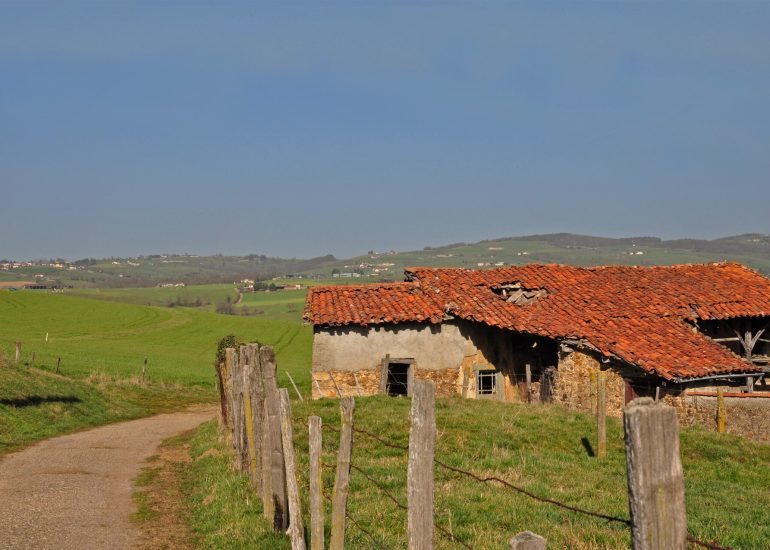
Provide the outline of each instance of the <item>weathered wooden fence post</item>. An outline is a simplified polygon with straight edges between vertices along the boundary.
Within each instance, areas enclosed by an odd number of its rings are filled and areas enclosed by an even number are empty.
[[[228,428],[228,418],[226,402],[227,398],[224,379],[225,374],[224,370],[225,370],[224,362],[219,362],[215,364],[216,382],[220,400],[219,429],[220,435],[224,435]]]
[[[148,359],[145,355],[143,365],[141,373],[141,384],[144,385],[145,383],[147,366],[148,362]]]
[[[58,357],[57,360],[55,371],[57,374],[60,373],[60,369],[61,359],[62,358]]]
[[[523,531],[513,537],[510,542],[510,546],[511,550],[546,550],[546,539],[536,534],[529,531]]]
[[[258,493],[261,494],[262,484],[262,450],[264,423],[264,401],[262,381],[262,369],[258,344],[248,344],[248,349],[246,373],[244,379],[244,389],[246,401],[247,436],[249,451],[249,469],[252,483]]]
[[[293,439],[293,432],[291,406],[288,390],[282,387],[279,392],[280,402],[281,430],[283,451],[285,463],[289,517],[289,535],[291,540],[292,550],[305,550],[306,547],[299,489],[297,478]]]
[[[435,386],[433,382],[425,380],[415,380],[412,394],[411,419],[407,480],[408,518],[407,524],[408,546],[409,550],[429,550],[433,548],[434,528],[434,469],[433,465],[436,435],[435,412]]]
[[[15,344],[15,363],[17,364],[19,363],[21,358],[22,342],[20,341],[16,341]]]
[[[275,532],[285,532],[289,524],[285,471],[285,465],[282,442],[280,418],[280,400],[276,377],[276,366],[274,350],[269,346],[264,346],[259,349],[263,375],[263,379],[265,394],[265,418],[266,426],[265,433],[269,442],[269,475],[267,479],[263,479],[263,495],[267,498],[265,504],[265,516],[272,522]]]
[[[245,450],[244,440],[245,430],[245,421],[243,397],[243,367],[244,357],[243,348],[238,355],[234,348],[226,348],[226,361],[230,363],[231,375],[233,422],[233,433],[232,431],[234,454],[234,466],[237,471],[244,472],[244,465],[243,454]]]
[[[323,485],[321,467],[322,433],[322,419],[316,415],[308,418],[309,430],[309,459],[310,465],[309,488],[311,527],[310,542],[311,550],[324,550],[324,519],[323,496]]]
[[[225,441],[233,445],[234,421],[233,394],[232,381],[233,366],[232,365],[234,354],[229,354],[226,348],[225,352],[223,366],[223,384],[225,397],[226,421]]]
[[[626,455],[628,476],[629,507],[631,520],[632,546],[634,550],[654,550],[685,549],[687,534],[683,474],[680,457],[678,423],[675,408],[656,402],[648,397],[633,399],[626,407],[624,417]]]
[[[725,433],[726,429],[726,409],[725,404],[724,389],[721,387],[719,387],[717,393],[717,429],[718,433]]]
[[[341,416],[340,437],[336,475],[332,498],[332,519],[330,543],[330,550],[343,550],[345,534],[347,501],[349,489],[350,466],[351,462],[353,415],[355,404],[353,397],[342,397],[340,401]]]
[[[36,353],[37,352],[33,351],[31,357],[31,361],[30,366],[33,367],[34,367],[36,355]]]
[[[597,407],[596,411],[597,427],[597,457],[602,458],[606,456],[606,376],[604,371],[597,372]]]
[[[597,409],[597,371],[592,368],[589,372],[589,395],[591,411],[596,415]]]

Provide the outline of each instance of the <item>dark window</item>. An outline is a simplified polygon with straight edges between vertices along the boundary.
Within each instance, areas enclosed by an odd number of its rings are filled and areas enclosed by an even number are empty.
[[[411,365],[407,363],[388,363],[387,388],[387,394],[391,396],[404,396],[408,395],[408,387],[409,369]]]
[[[494,395],[496,392],[496,370],[479,370],[477,373],[477,395]]]

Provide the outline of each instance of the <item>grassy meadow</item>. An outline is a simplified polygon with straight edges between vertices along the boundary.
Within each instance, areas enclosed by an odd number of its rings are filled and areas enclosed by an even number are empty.
[[[625,457],[621,422],[609,418],[607,457],[601,460],[591,456],[581,438],[595,441],[595,424],[593,418],[557,406],[501,404],[497,402],[438,398],[436,459],[482,476],[497,476],[538,495],[593,511],[622,518],[628,518]],[[717,541],[732,548],[765,548],[770,537],[769,511],[770,507],[770,447],[733,436],[721,435],[690,428],[682,430],[681,445],[685,481],[689,532],[702,540]],[[627,526],[589,517],[536,501],[495,484],[485,485],[437,467],[435,486],[435,522],[472,548],[502,548],[514,533],[529,529],[546,537],[551,548],[627,548],[631,545]],[[204,424],[191,439],[192,465],[185,475],[184,489],[190,502],[190,523],[201,548],[290,548],[288,537],[277,537],[261,517],[261,505],[244,477],[230,470],[230,451],[219,444],[215,423]],[[354,468],[351,473],[349,512],[384,548],[406,548],[406,515]],[[306,527],[308,524],[308,453],[307,416],[320,415],[325,425],[322,456],[325,493],[331,497],[339,436],[331,427],[340,427],[337,400],[294,403],[294,437]],[[363,434],[355,433],[352,462],[385,487],[402,505],[406,503],[407,452],[387,447]],[[410,400],[377,396],[356,399],[355,425],[399,445],[408,445]],[[346,548],[372,548],[376,546],[354,525],[348,522]],[[437,532],[436,548],[459,548]],[[326,502],[326,533],[330,528],[330,505]]]

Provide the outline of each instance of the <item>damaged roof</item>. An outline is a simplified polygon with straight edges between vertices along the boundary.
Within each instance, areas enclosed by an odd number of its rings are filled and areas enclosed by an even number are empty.
[[[770,280],[754,271],[735,263],[652,267],[614,266],[585,268],[560,265],[531,265],[485,270],[442,268],[408,268],[404,283],[349,286],[312,287],[308,292],[304,318],[314,325],[332,326],[389,324],[407,322],[439,323],[448,316],[506,329],[558,339],[575,340],[609,357],[614,357],[669,380],[707,377],[722,374],[762,372],[758,368],[697,331],[692,323],[699,320],[741,317],[770,316]],[[522,292],[536,297],[521,304],[515,300]]]

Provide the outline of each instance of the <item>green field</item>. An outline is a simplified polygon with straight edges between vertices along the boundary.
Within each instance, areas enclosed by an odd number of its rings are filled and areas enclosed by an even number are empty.
[[[235,286],[231,284],[209,284],[207,285],[192,285],[184,287],[159,287],[75,289],[67,292],[68,294],[96,299],[117,301],[135,304],[168,307],[184,306],[189,307],[207,307],[211,309],[218,304],[227,302],[228,298],[234,303],[238,296]]]
[[[156,380],[214,387],[212,363],[218,340],[230,332],[245,341],[256,341],[275,346],[280,369],[291,370],[301,387],[310,390],[309,376],[311,329],[296,323],[218,314],[193,308],[162,308],[91,299],[63,294],[2,291],[0,295],[0,346],[10,358],[15,340],[23,341],[23,359],[29,362],[32,351],[36,353],[36,366],[52,369],[60,356],[63,372],[71,376],[84,377],[96,372],[123,377],[136,377],[140,372],[144,357],[148,357],[150,378]]]
[[[595,440],[595,420],[589,416],[570,412],[559,406],[527,405],[450,398],[437,400],[437,430],[436,459],[483,476],[497,476],[541,496],[580,508],[628,519],[625,455],[621,422],[609,418],[607,457],[601,460],[590,455],[581,439]],[[736,548],[766,548],[770,535],[770,447],[740,438],[690,428],[682,430],[681,443],[689,531],[698,538]],[[474,549],[502,548],[515,533],[529,529],[546,537],[551,548],[630,548],[629,530],[626,526],[597,519],[537,501],[496,484],[484,485],[436,466],[435,497],[435,522]],[[221,446],[213,423],[207,423],[192,439],[193,464],[185,474],[185,489],[192,504],[190,523],[202,548],[290,548],[288,537],[277,537],[262,518],[260,502],[244,477],[231,470],[230,450]],[[351,473],[349,513],[384,548],[406,548],[406,514],[354,468]],[[308,526],[308,455],[307,416],[320,415],[325,425],[322,456],[325,493],[331,497],[339,435],[330,427],[339,427],[339,404],[336,399],[293,404],[295,445],[305,521]],[[352,463],[378,482],[402,504],[406,503],[407,452],[387,447],[364,434],[355,433]],[[379,397],[356,399],[355,425],[400,446],[408,445],[410,399]],[[346,548],[372,548],[376,546],[355,525],[348,521]],[[436,548],[460,548],[436,533]],[[327,537],[330,529],[330,506],[326,503]]]

